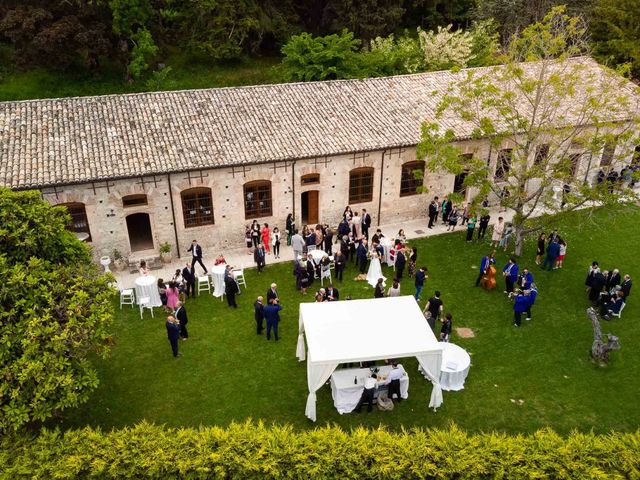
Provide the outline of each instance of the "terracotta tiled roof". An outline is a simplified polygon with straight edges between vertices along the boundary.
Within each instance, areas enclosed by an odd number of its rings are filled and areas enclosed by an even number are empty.
[[[447,71],[371,79],[288,84],[105,96],[38,100],[0,103],[0,185],[16,188],[25,188],[214,167],[312,157],[413,145],[419,141],[421,122],[434,118],[434,111],[442,94],[458,74]],[[447,117],[442,120],[444,126],[453,128],[461,138],[470,134],[470,127],[456,118]],[[583,57],[571,60],[584,63],[586,69],[600,68],[593,60]]]

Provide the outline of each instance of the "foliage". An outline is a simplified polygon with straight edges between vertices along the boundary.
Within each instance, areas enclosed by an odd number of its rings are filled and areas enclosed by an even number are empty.
[[[288,80],[297,81],[309,81],[326,80],[342,78],[352,78],[357,76],[356,51],[360,43],[351,32],[344,31],[339,34],[335,34],[323,37],[314,37],[307,33],[293,36],[282,49],[284,56],[282,63],[284,74]]]
[[[63,207],[51,207],[40,199],[38,192],[14,192],[0,189],[0,274],[3,279],[0,289],[0,386],[0,431],[15,430],[35,421],[42,421],[66,408],[75,407],[85,401],[98,384],[97,374],[89,360],[89,354],[106,355],[113,316],[111,305],[112,291],[108,284],[108,278],[99,274],[96,266],[91,263],[87,247],[64,228],[71,219]]]
[[[132,35],[131,39],[134,45],[131,51],[131,58],[128,67],[128,73],[135,79],[140,79],[148,72],[151,67],[150,63],[154,59],[158,52],[158,48],[155,44],[150,32],[146,29],[141,29]]]
[[[160,246],[159,250],[161,254],[166,254],[171,252],[171,245],[167,242],[163,242]]]
[[[404,6],[405,0],[341,0],[341,1],[328,1],[325,13],[331,30],[337,32],[345,29],[354,32],[355,36],[366,42],[380,35],[388,35],[400,26],[405,10]]]
[[[87,263],[91,260],[87,245],[77,240],[74,234],[65,229],[71,220],[65,207],[52,207],[47,203],[43,202],[38,191],[15,192],[4,188],[0,188],[0,251],[9,263],[25,263],[32,257],[43,259],[54,264],[73,264],[78,262]]]
[[[579,18],[567,16],[562,6],[551,10],[542,22],[531,25],[512,38],[505,59],[506,63],[483,72],[470,71],[460,74],[439,105],[438,118],[448,111],[462,120],[473,133],[473,138],[488,138],[494,152],[506,148],[512,148],[506,169],[487,164],[484,158],[462,156],[459,147],[453,143],[456,135],[453,130],[441,131],[437,122],[423,125],[422,140],[418,148],[420,156],[428,158],[428,169],[441,169],[456,174],[469,171],[464,183],[479,190],[476,202],[491,191],[499,200],[501,205],[514,211],[517,254],[521,253],[523,235],[534,226],[530,220],[535,210],[542,207],[552,212],[577,208],[591,202],[616,203],[622,198],[632,200],[636,196],[628,187],[609,191],[606,184],[594,185],[594,174],[605,145],[624,145],[635,140],[640,118],[636,99],[639,92],[624,78],[611,71],[585,68],[581,61],[565,61],[570,57],[584,52],[586,48],[585,29]],[[617,156],[604,169],[606,173],[625,157],[624,148],[618,148]],[[562,206],[556,193],[565,189]],[[524,68],[521,61],[537,61]],[[537,149],[546,144],[544,153]]]
[[[630,63],[632,67],[632,72],[635,78],[640,78],[640,31],[637,27],[640,23],[640,0],[597,0],[592,11],[590,24],[591,30],[591,38],[594,56],[603,62],[611,62],[615,64]]]
[[[247,423],[231,425],[227,428],[169,429],[145,423],[129,428],[107,432],[87,428],[65,432],[44,430],[37,438],[13,437],[3,438],[1,459],[6,473],[10,478],[131,478],[202,478],[382,478],[397,479],[420,478],[553,478],[558,479],[591,478],[632,478],[637,476],[640,433],[598,435],[574,433],[565,438],[550,430],[542,430],[530,436],[512,437],[497,433],[470,435],[454,426],[446,430],[414,430],[393,434],[383,429],[344,431],[337,427],[326,427],[306,432],[296,432],[290,427]]]
[[[449,25],[445,28],[438,26],[437,31],[431,31],[427,32],[419,30],[418,35],[420,46],[424,56],[424,65],[427,70],[445,70],[454,67],[465,67],[471,55],[472,45],[471,33],[460,30],[452,31],[452,25]]]

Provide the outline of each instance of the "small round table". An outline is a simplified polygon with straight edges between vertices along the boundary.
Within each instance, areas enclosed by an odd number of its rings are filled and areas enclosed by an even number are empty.
[[[390,251],[393,247],[394,244],[392,240],[385,237],[384,237],[380,239],[380,245],[383,249],[383,257],[381,258],[381,262],[385,262],[388,266],[392,264],[390,258]]]
[[[212,281],[213,289],[213,296],[218,298],[223,296],[225,291],[225,275],[227,264],[221,264],[214,266],[210,269]]]
[[[445,342],[440,342],[443,348],[442,363],[441,367],[440,382],[442,390],[451,391],[456,391],[464,389],[464,384],[469,371],[471,360],[469,354],[464,349],[457,345]]]
[[[318,249],[310,251],[309,253],[313,259],[315,264],[318,265],[324,258],[328,256],[328,255],[325,251]]]
[[[148,297],[150,300],[149,305],[153,307],[160,307],[162,305],[157,284],[157,279],[152,275],[147,275],[136,278],[135,282],[136,302],[138,302],[142,298]]]

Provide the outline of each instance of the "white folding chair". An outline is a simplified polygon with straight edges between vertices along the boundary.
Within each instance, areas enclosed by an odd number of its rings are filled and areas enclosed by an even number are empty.
[[[330,256],[328,257],[331,263],[330,262],[329,268],[333,270],[335,269],[334,256]]]
[[[609,311],[610,315],[619,318],[621,318],[621,314],[624,309],[626,305],[626,301],[625,303],[624,301],[621,307],[619,312],[617,313],[612,312],[614,311]]]
[[[211,293],[211,283],[209,277],[209,276],[204,275],[206,276],[198,277],[197,280],[197,293],[198,295],[203,291],[207,291],[205,292]]]
[[[391,248],[389,252],[389,261],[395,272],[395,265],[396,253],[395,249]]]
[[[308,246],[307,247],[307,251],[309,252],[313,251],[317,249],[315,245],[310,245]]]
[[[320,278],[321,282],[321,286],[323,286],[323,281],[326,277],[327,278],[329,279],[329,283],[332,283],[330,265],[322,265],[321,268],[321,274]]]
[[[143,312],[145,308],[150,310],[152,318],[154,318],[154,315],[153,308],[150,303],[150,297],[143,297],[139,299],[138,304],[139,306],[141,319],[143,319]]]
[[[243,285],[246,290],[247,286],[244,274],[244,270],[242,269],[238,269],[232,271],[233,274],[235,279],[239,286]]]
[[[120,293],[120,308],[122,309],[123,304],[124,305],[131,305],[132,309],[135,303],[135,294],[133,289],[123,289]]]

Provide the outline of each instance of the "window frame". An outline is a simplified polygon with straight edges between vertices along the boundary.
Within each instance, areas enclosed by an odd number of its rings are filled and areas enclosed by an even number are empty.
[[[373,190],[375,170],[373,167],[359,167],[349,171],[349,186],[348,192],[349,204],[354,204],[371,202],[373,199]],[[370,176],[370,184],[368,193],[366,190],[367,185],[362,182],[368,176]],[[359,183],[358,185],[354,185],[354,184],[357,179]]]
[[[86,211],[86,204],[79,202],[70,202],[58,204],[55,206],[61,206],[66,208],[71,218],[71,223],[67,226],[67,230],[76,233],[86,233],[90,236],[86,240],[86,242],[92,242],[92,237]],[[81,225],[83,222],[86,228],[77,228],[78,223],[77,220],[79,217]],[[72,212],[72,208],[77,211]]]
[[[401,165],[400,197],[404,197],[418,195],[420,194],[419,188],[424,186],[424,173],[426,169],[426,161],[412,160]],[[421,170],[423,175],[421,179],[416,179],[413,173],[417,170]],[[404,175],[408,172],[409,177]]]
[[[600,160],[600,167],[610,167],[612,164],[615,156],[615,152],[617,147],[617,142],[609,141],[611,142],[605,142]]]
[[[259,218],[270,217],[273,215],[273,205],[272,182],[268,180],[257,180],[248,182],[243,185],[243,201],[245,216],[246,220]],[[258,208],[249,208],[247,196],[250,191],[252,195],[261,194],[259,193],[267,194],[265,199],[268,203],[268,205],[264,207],[259,207],[260,198],[258,198],[254,201]]]
[[[208,187],[194,187],[180,191],[182,214],[183,212],[183,222],[184,228],[192,228],[206,226],[215,224],[214,210],[213,206],[212,189]],[[210,213],[202,213],[203,208],[206,212],[207,206],[206,202],[202,202],[208,197],[208,206]],[[196,201],[193,207],[187,205],[186,201]],[[195,223],[190,220],[195,217]],[[195,215],[190,211],[195,210]],[[196,197],[192,199],[186,197]]]
[[[499,151],[496,163],[496,166],[494,174],[494,180],[499,181],[507,181],[511,167],[513,159],[513,148],[504,148]],[[504,161],[508,158],[508,162]]]
[[[134,194],[128,195],[122,197],[123,208],[128,208],[140,206],[144,206],[148,205],[148,196],[145,194]],[[132,203],[126,204],[125,201],[132,201],[141,200],[143,199],[145,200],[136,203]]]
[[[302,175],[300,180],[301,186],[306,186],[311,185],[320,184],[320,174],[318,173],[309,173],[311,174]]]

